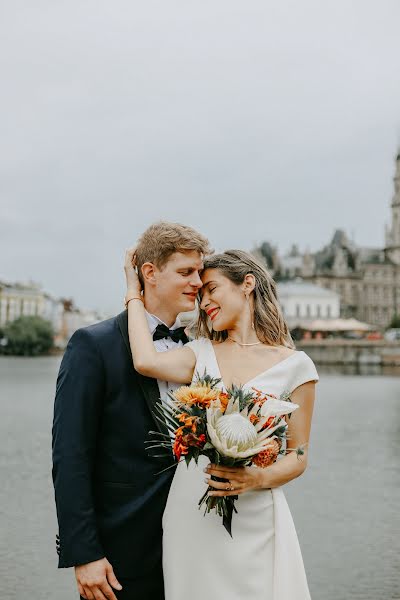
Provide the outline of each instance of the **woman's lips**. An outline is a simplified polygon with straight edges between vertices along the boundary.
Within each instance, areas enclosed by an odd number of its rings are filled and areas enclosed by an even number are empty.
[[[218,308],[214,308],[207,311],[207,314],[211,320],[213,320],[220,309]]]

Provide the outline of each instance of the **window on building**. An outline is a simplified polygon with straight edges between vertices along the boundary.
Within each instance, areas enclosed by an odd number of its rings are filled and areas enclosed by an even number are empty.
[[[300,305],[298,304],[296,304],[296,316],[299,317],[300,315]]]
[[[321,315],[321,306],[318,304],[316,308],[317,317],[320,317]]]
[[[310,317],[311,315],[311,308],[309,304],[307,304],[306,307],[306,313],[307,317]]]
[[[326,312],[326,315],[329,319],[331,316],[331,306],[329,305],[328,304]]]

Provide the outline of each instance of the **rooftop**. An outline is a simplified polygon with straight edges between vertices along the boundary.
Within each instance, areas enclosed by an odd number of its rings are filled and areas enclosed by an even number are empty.
[[[334,296],[338,297],[338,294],[335,292],[308,282],[300,280],[293,280],[295,281],[281,282],[277,284],[277,288],[279,297],[290,296],[294,295],[301,296],[314,296],[330,298]]]

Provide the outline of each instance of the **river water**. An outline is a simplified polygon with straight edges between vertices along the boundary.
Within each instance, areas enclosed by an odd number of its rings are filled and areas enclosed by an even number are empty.
[[[376,368],[373,374],[344,374],[320,369],[321,380],[317,387],[317,399],[313,424],[309,466],[305,474],[285,487],[299,536],[313,600],[400,600],[399,566],[400,548],[400,481],[399,468],[400,446],[400,377],[394,373],[382,375]],[[51,479],[51,427],[55,381],[60,358],[18,358],[0,357],[0,600],[71,600],[76,597],[72,570],[57,570],[57,557],[55,549],[56,522]]]

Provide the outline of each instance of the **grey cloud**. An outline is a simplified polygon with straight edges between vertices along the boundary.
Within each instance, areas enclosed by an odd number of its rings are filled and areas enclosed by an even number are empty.
[[[400,133],[399,24],[400,8],[397,1],[318,2],[314,0],[246,3],[236,1],[202,2],[50,2],[10,2],[2,11],[0,66],[4,92],[0,99],[2,134],[0,141],[0,223],[1,279],[36,279],[57,295],[73,295],[80,304],[118,310],[123,292],[122,261],[124,250],[152,220],[162,218],[187,222],[204,231],[218,249],[235,246],[247,248],[266,238],[286,249],[292,242],[315,248],[326,242],[335,227],[344,226],[362,244],[381,245],[392,189],[393,159]]]

